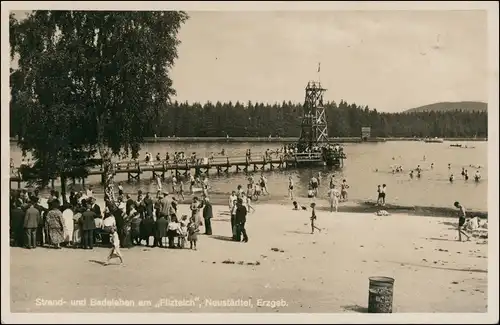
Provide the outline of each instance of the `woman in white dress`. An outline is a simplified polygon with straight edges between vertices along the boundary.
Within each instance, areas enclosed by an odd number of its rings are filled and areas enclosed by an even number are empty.
[[[75,213],[73,217],[74,224],[73,233],[73,245],[79,245],[81,242],[82,232],[81,227],[79,221],[82,215],[81,213]]]
[[[74,214],[72,210],[69,206],[68,206],[64,209],[62,214],[66,232],[65,231],[64,237],[64,241],[68,243],[72,244],[73,240],[74,224],[74,219],[73,221]]]

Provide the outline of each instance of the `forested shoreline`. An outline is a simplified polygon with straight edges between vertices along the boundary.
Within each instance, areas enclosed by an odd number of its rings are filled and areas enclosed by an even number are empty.
[[[147,136],[168,137],[268,137],[299,137],[303,107],[301,103],[284,102],[274,105],[249,102],[245,104],[239,102],[233,103],[185,103],[174,102],[160,112],[158,116],[151,125],[145,125]],[[371,137],[391,138],[419,138],[432,137],[455,138],[486,138],[488,134],[488,113],[483,111],[462,111],[395,113],[376,112],[377,110],[341,101],[338,105],[334,102],[329,102],[325,104],[330,137],[359,137],[363,126],[371,127]],[[11,137],[16,137],[21,127],[21,110],[11,108],[11,126],[10,133]]]
[[[300,125],[303,109],[301,103],[284,102],[274,105],[250,102],[243,104],[239,102],[194,104],[173,102],[170,106],[161,112],[154,125],[148,131],[152,136],[165,137],[269,137],[300,137]],[[370,126],[372,137],[421,137],[471,138],[476,137],[487,138],[488,117],[487,112],[469,111],[401,113],[382,113],[370,108],[340,101],[338,105],[334,102],[329,102],[325,104],[330,137],[360,137],[362,126]]]

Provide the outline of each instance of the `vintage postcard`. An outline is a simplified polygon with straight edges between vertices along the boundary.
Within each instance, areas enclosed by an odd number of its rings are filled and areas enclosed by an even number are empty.
[[[111,2],[2,2],[2,323],[284,323],[301,322],[324,323],[498,323],[498,2],[282,2]]]

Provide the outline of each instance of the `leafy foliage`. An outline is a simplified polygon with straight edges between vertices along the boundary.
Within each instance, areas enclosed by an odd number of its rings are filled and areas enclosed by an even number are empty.
[[[67,173],[81,172],[86,160],[99,151],[102,158],[107,153],[127,155],[136,153],[143,138],[149,132],[144,126],[150,126],[175,93],[168,72],[177,57],[177,32],[188,17],[184,12],[137,12],[129,11],[117,12],[95,11],[35,11],[20,21],[10,14],[10,35],[11,57],[19,56],[19,69],[11,72],[11,128],[20,139],[19,144],[22,150],[32,152],[37,160],[35,166],[40,170],[39,179]]]
[[[238,103],[214,103],[208,102],[203,105],[196,103],[192,104],[173,102],[166,110],[162,111],[158,121],[150,128],[154,131],[148,135],[188,137],[224,137],[228,135],[234,137],[265,137],[269,136],[296,137],[300,136],[300,123],[303,111],[302,104],[287,102],[273,105],[249,102],[245,105]],[[361,137],[361,127],[370,125],[372,136],[385,137],[487,137],[488,114],[484,111],[461,111],[402,113],[380,113],[375,110],[341,101],[338,105],[334,102],[324,103],[327,116],[329,137]]]

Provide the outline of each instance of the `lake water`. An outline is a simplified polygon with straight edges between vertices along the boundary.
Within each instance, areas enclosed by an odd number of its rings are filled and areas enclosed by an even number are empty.
[[[268,181],[272,199],[280,200],[287,196],[288,175],[292,175],[294,179],[296,196],[306,196],[308,183],[312,176],[322,172],[321,194],[325,195],[329,177],[333,173],[338,182],[345,178],[350,186],[349,198],[355,200],[375,200],[377,195],[377,185],[386,183],[387,187],[387,203],[401,205],[451,207],[454,201],[460,201],[469,209],[487,210],[488,176],[487,156],[488,150],[488,142],[459,142],[466,145],[470,148],[460,148],[450,147],[451,142],[437,143],[428,143],[412,141],[373,143],[344,144],[344,150],[347,156],[343,170],[331,170],[325,167],[304,169],[277,170],[265,172]],[[272,149],[280,148],[281,144],[269,143],[199,143],[147,143],[142,146],[141,160],[147,150],[154,156],[159,152],[163,158],[166,152],[184,151],[188,155],[192,152],[197,152],[198,156],[208,155],[212,152],[219,152],[224,148],[227,155],[244,155],[247,148],[251,148],[253,153],[264,152],[267,148]],[[247,176],[243,173],[216,176],[214,168],[209,178],[213,193],[230,193],[239,183],[246,188]],[[156,183],[151,181],[151,172],[144,172],[139,183],[127,183],[127,174],[116,174],[115,181],[122,181],[126,192],[135,192],[139,189],[156,192]],[[17,167],[21,161],[21,150],[11,142],[11,157]],[[86,180],[86,184],[95,184],[95,193],[103,192],[99,186],[100,176],[91,176]],[[409,174],[410,169],[415,169],[419,164],[423,170],[421,179],[410,179]],[[469,165],[480,166],[481,180],[478,184],[472,180],[476,169]],[[390,165],[402,165],[405,172],[393,174]],[[470,177],[466,182],[460,174],[463,166],[468,170]],[[448,180],[450,172],[455,175],[455,181],[452,185]],[[434,169],[429,167],[434,162]],[[448,164],[452,167],[449,171]]]

